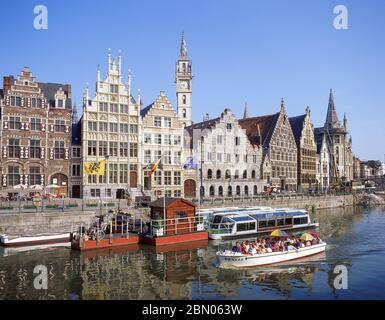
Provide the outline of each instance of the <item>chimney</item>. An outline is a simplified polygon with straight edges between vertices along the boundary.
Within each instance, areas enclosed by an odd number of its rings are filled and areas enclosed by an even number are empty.
[[[11,76],[4,76],[3,79],[3,88],[4,94],[9,90],[11,89],[11,84],[13,77]]]

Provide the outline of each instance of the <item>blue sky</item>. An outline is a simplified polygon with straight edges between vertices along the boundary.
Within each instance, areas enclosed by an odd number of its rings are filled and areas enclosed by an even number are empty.
[[[27,65],[39,81],[70,83],[73,89],[73,98],[80,104],[83,90],[88,81],[92,92],[95,86],[97,65],[101,65],[102,76],[106,74],[107,51],[109,47],[116,57],[119,48],[122,52],[124,77],[127,78],[127,68],[132,70],[134,90],[140,89],[144,104],[150,104],[163,89],[175,105],[174,67],[179,52],[181,32],[185,30],[189,55],[193,62],[193,121],[200,121],[207,110],[212,118],[228,107],[241,117],[246,100],[251,115],[262,115],[278,111],[281,97],[285,98],[288,114],[294,116],[303,113],[307,105],[311,107],[314,126],[324,125],[329,91],[333,87],[337,109],[341,121],[346,111],[353,140],[354,153],[364,159],[384,159],[385,149],[385,40],[385,2],[380,0],[307,0],[231,1],[227,0],[191,1],[164,0],[118,1],[67,1],[26,0],[2,2],[0,66],[0,75],[17,74]],[[33,25],[33,7],[39,3],[48,7],[48,30],[34,30]],[[349,30],[335,30],[333,8],[340,3],[349,9]]]

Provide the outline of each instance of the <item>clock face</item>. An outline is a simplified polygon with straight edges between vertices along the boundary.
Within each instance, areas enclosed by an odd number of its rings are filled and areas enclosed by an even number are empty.
[[[180,88],[185,89],[189,86],[188,85],[187,81],[181,81],[180,84]]]

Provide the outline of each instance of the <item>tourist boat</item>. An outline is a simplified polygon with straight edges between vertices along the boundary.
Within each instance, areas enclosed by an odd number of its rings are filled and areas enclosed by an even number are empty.
[[[243,268],[269,265],[281,263],[289,261],[303,258],[315,255],[326,251],[326,243],[320,243],[299,249],[295,249],[287,251],[283,251],[252,255],[233,252],[229,250],[219,251],[216,254],[218,262],[218,266],[221,268],[229,268],[233,267],[238,268]]]
[[[254,210],[230,212],[210,213],[206,222],[206,228],[209,233],[209,238],[214,240],[231,239],[241,237],[268,233],[276,229],[280,229],[288,231],[291,230],[295,231],[307,229],[314,229],[319,227],[319,223],[315,220],[312,222],[308,212],[304,210],[283,208],[285,209]]]
[[[4,246],[27,246],[39,244],[58,243],[66,242],[70,242],[70,233],[56,233],[52,234],[39,234],[27,236],[9,236],[4,234],[0,235],[0,244]]]

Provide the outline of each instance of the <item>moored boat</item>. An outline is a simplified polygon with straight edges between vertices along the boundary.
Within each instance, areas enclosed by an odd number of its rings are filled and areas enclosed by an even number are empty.
[[[319,223],[316,221],[311,221],[309,213],[305,210],[293,209],[288,209],[279,209],[257,210],[251,209],[247,211],[233,211],[214,213],[210,213],[206,222],[206,228],[209,233],[209,238],[214,240],[233,239],[238,237],[242,237],[269,233],[275,229],[280,229],[288,231],[297,231],[311,229],[315,229],[319,227]]]
[[[321,243],[297,249],[275,252],[251,255],[252,254],[245,254],[234,252],[230,250],[218,251],[216,254],[218,261],[218,266],[222,268],[231,267],[239,268],[243,268],[261,266],[276,264],[298,259],[318,254],[324,252],[326,249],[326,243]]]
[[[53,234],[43,234],[16,236],[10,236],[4,234],[0,235],[0,244],[4,246],[27,246],[41,244],[68,242],[70,241],[70,233],[55,233]]]

